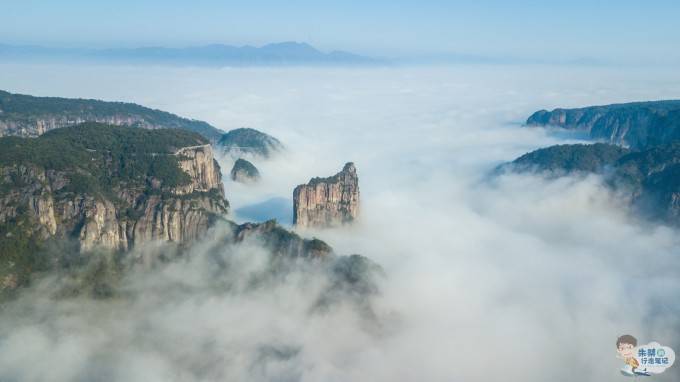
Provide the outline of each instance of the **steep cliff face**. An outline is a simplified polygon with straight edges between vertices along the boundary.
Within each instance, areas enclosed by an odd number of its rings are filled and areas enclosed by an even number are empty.
[[[117,158],[113,150],[84,149],[93,163],[75,167],[44,164],[37,160],[3,164],[0,168],[0,231],[20,221],[26,221],[25,228],[29,235],[41,240],[52,237],[76,239],[82,251],[87,251],[100,247],[115,250],[127,250],[136,245],[156,240],[183,243],[197,238],[208,229],[211,222],[228,210],[219,168],[208,143],[179,148],[167,153],[128,153],[132,158]],[[91,132],[87,128],[74,131],[73,138],[78,139]],[[102,173],[95,177],[95,169]],[[112,148],[120,142],[110,143]],[[201,141],[187,140],[193,144]]]
[[[222,136],[223,132],[205,122],[187,119],[165,112],[144,107],[136,104],[83,99],[73,99],[53,97],[36,97],[0,91],[0,136],[36,137],[48,131],[59,128],[87,122],[96,122],[110,125],[139,127],[148,129],[175,128],[196,132],[215,143]]]
[[[86,122],[94,122],[112,125],[120,125],[137,126],[145,128],[161,128],[161,126],[145,121],[143,117],[139,116],[119,114],[100,116],[86,113],[82,115],[45,115],[37,116],[29,120],[18,120],[10,119],[0,120],[0,133],[3,137],[9,135],[27,137],[33,137],[41,135],[46,132],[53,129],[69,126]]]
[[[196,192],[210,192],[211,190],[218,189],[223,193],[223,185],[219,166],[214,158],[213,151],[210,144],[181,148],[175,154],[179,159],[179,167],[190,176],[191,181],[187,186],[179,187],[173,191],[179,194],[190,194]]]
[[[341,172],[329,178],[313,178],[307,185],[300,185],[295,188],[293,196],[294,202],[294,224],[303,227],[326,227],[335,226],[351,222],[357,218],[359,211],[359,189],[357,172],[353,163],[347,163]]]
[[[0,175],[6,183],[22,184],[24,187],[14,188],[0,197],[0,226],[21,217],[33,223],[29,228],[43,240],[50,237],[75,238],[79,241],[81,250],[88,251],[98,247],[116,250],[127,250],[135,245],[157,240],[182,243],[195,239],[207,230],[212,220],[228,211],[228,204],[225,199],[218,166],[212,158],[209,146],[183,150],[183,154],[193,154],[193,158],[180,161],[186,167],[200,170],[190,174],[191,182],[186,185],[153,190],[141,189],[117,189],[109,196],[67,193],[60,193],[70,183],[63,181],[65,174],[33,167],[17,166],[0,168]]]
[[[680,101],[653,101],[590,107],[574,109],[556,109],[552,111],[542,110],[535,113],[527,119],[527,125],[534,126],[555,126],[587,132],[592,139],[601,140],[615,144],[629,146],[633,148],[648,148],[656,145],[668,143],[680,139]]]

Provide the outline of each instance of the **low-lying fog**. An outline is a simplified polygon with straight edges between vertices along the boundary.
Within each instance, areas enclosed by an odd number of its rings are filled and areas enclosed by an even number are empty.
[[[254,161],[264,180],[256,187],[226,182],[226,193],[234,210],[249,207],[231,217],[239,221],[263,215],[262,202],[283,224],[290,224],[292,188],[314,176],[332,176],[348,161],[356,162],[360,181],[362,214],[357,224],[349,228],[299,233],[324,239],[342,254],[360,253],[381,264],[387,274],[373,303],[377,316],[371,324],[349,305],[343,303],[324,313],[310,313],[309,307],[323,282],[320,277],[297,275],[278,285],[248,293],[219,293],[206,284],[208,268],[198,245],[193,260],[131,278],[126,288],[133,297],[126,301],[51,300],[28,293],[0,316],[0,381],[51,380],[189,381],[193,380],[332,381],[611,381],[622,379],[614,342],[620,334],[634,334],[643,344],[654,340],[680,349],[680,253],[680,237],[675,229],[643,222],[628,214],[622,201],[602,187],[598,178],[545,180],[535,176],[507,176],[489,180],[487,174],[496,165],[539,147],[578,139],[573,136],[520,126],[535,109],[680,97],[680,74],[676,71],[650,73],[640,69],[496,66],[480,67],[361,69],[234,69],[19,66],[3,65],[0,69],[0,88],[11,92],[130,101],[206,121],[225,130],[246,126],[259,129],[281,139],[289,151],[269,161]],[[261,255],[255,247],[234,253],[245,274],[260,266]],[[678,365],[653,379],[672,382],[680,376]],[[231,165],[223,158],[223,171],[227,175]],[[182,284],[185,293],[172,292]]]

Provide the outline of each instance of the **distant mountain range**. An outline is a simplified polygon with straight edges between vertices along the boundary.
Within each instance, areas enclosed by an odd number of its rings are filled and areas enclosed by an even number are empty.
[[[0,45],[0,58],[7,60],[75,61],[118,63],[158,63],[176,65],[229,66],[331,65],[372,65],[385,64],[385,60],[367,57],[342,51],[323,52],[306,43],[292,42],[280,42],[257,47],[251,46],[234,46],[218,44],[182,48],[152,47],[105,49],[75,48],[56,48],[37,46]]]
[[[131,48],[84,48],[50,47],[35,45],[24,45],[0,44],[0,60],[11,61],[64,62],[79,62],[117,64],[194,65],[218,67],[227,66],[341,66],[448,65],[520,65],[524,64],[594,66],[607,66],[613,62],[587,57],[564,59],[544,57],[533,57],[455,53],[422,54],[410,56],[380,57],[365,56],[340,50],[324,52],[305,42],[278,42],[257,47],[248,45],[241,46],[214,44],[177,48],[158,46],[151,46]]]

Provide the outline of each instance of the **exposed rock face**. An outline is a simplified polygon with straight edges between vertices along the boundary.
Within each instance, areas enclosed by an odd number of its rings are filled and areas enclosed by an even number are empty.
[[[555,126],[587,132],[592,139],[603,140],[610,143],[628,146],[640,149],[668,143],[680,139],[680,100],[676,101],[665,101],[641,102],[590,107],[574,109],[556,109],[552,111],[542,110],[535,113],[527,119],[527,125],[540,126]]]
[[[258,181],[260,178],[260,174],[257,168],[250,162],[241,158],[239,158],[234,164],[230,174],[232,180],[237,182],[244,183],[252,183]]]
[[[212,157],[212,151],[209,145],[181,149],[178,153],[184,158],[179,162],[191,179],[190,184],[164,189],[156,194],[149,194],[143,189],[123,189],[115,191],[116,201],[97,196],[78,194],[55,200],[54,193],[64,186],[63,174],[34,167],[18,166],[0,168],[0,179],[20,179],[21,188],[15,188],[0,196],[0,225],[21,216],[33,222],[31,229],[43,239],[53,236],[77,238],[83,251],[88,251],[100,247],[116,250],[127,250],[135,245],[156,240],[183,243],[197,238],[207,230],[212,220],[228,211],[228,203],[225,198],[218,165]]]
[[[177,151],[175,155],[179,158],[179,165],[182,170],[188,174],[191,179],[191,184],[175,190],[176,194],[190,194],[194,192],[209,192],[212,190],[220,190],[223,194],[223,187],[220,170],[219,166],[214,158],[213,151],[210,144],[182,148]]]
[[[205,122],[187,119],[165,112],[144,107],[136,104],[83,99],[73,99],[53,97],[36,97],[0,91],[0,136],[36,137],[46,132],[57,128],[79,124],[85,122],[96,122],[111,125],[140,127],[149,129],[168,128],[176,128],[196,132],[215,143],[224,132]]]
[[[335,226],[351,222],[357,218],[359,211],[359,192],[358,177],[353,163],[347,163],[341,172],[329,178],[313,178],[307,185],[300,185],[295,188],[293,196],[294,202],[294,215],[293,220],[294,224],[303,227],[326,227]]]

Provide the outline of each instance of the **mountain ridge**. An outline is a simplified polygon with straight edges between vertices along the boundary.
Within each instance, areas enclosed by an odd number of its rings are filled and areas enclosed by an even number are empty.
[[[42,59],[102,61],[109,63],[150,63],[183,64],[214,66],[238,66],[301,65],[305,64],[320,65],[367,65],[386,64],[385,60],[360,55],[345,51],[335,50],[325,53],[305,42],[284,41],[286,42],[270,43],[258,47],[249,45],[238,46],[223,44],[212,44],[177,48],[158,46],[151,46],[132,48],[109,48],[105,49],[87,48],[53,48],[36,45],[16,45],[0,44],[0,56],[9,59]]]
[[[639,149],[647,148],[680,139],[680,100],[659,100],[603,105],[569,109],[563,108],[557,108],[550,111],[544,109],[533,113],[526,121],[527,126],[555,126],[570,130],[584,131],[593,139],[615,144],[628,146]]]
[[[203,121],[184,118],[165,111],[145,107],[135,103],[105,101],[96,99],[53,97],[39,97],[23,94],[11,93],[0,89],[0,136],[12,136],[33,137],[38,136],[50,130],[86,122],[95,122],[113,125],[126,125],[150,129],[165,128],[174,128],[196,132],[213,142],[221,138],[224,132]]]

